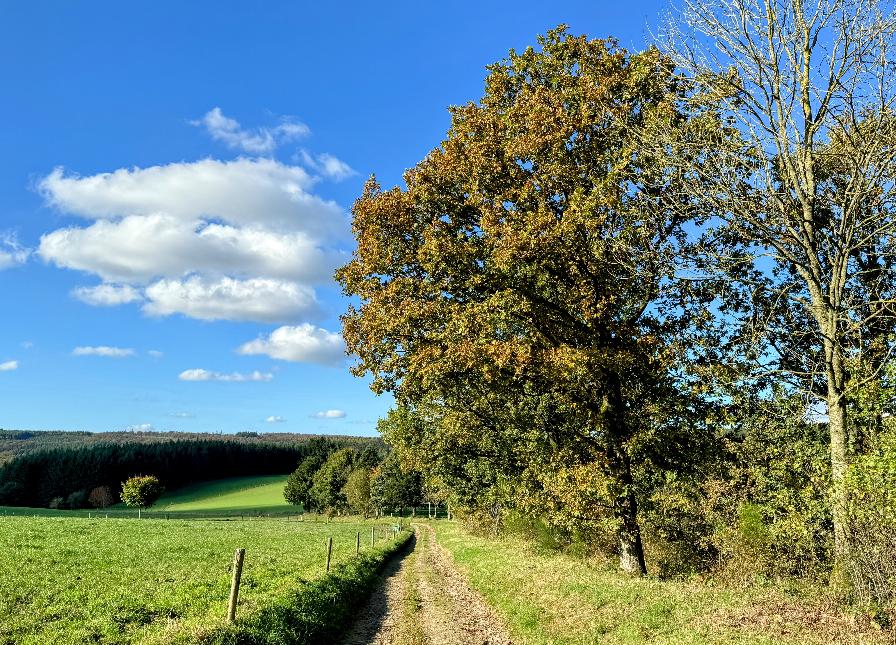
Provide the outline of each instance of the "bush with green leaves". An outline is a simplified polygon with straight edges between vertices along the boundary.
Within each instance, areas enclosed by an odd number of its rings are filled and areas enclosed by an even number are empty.
[[[318,470],[313,475],[310,495],[316,508],[332,513],[343,513],[349,508],[343,489],[351,472],[355,469],[361,454],[353,448],[343,448],[332,453]]]
[[[853,590],[859,599],[869,604],[876,613],[892,622],[896,617],[896,428],[890,424],[876,438],[873,446],[866,454],[856,457],[850,468],[847,479],[850,492],[850,506],[848,510],[850,550],[846,568]]]
[[[343,487],[342,492],[346,499],[348,506],[353,513],[361,514],[366,518],[371,510],[371,478],[372,474],[370,470],[364,467],[360,467],[352,471],[349,475],[345,485]]]
[[[161,495],[164,489],[160,481],[157,477],[149,475],[139,475],[131,477],[122,483],[122,489],[120,497],[125,505],[142,509],[148,508],[154,504]]]
[[[302,507],[307,511],[315,510],[316,506],[313,498],[310,493],[314,476],[326,460],[326,456],[321,454],[312,454],[305,458],[289,476],[284,489],[284,499],[291,504]]]

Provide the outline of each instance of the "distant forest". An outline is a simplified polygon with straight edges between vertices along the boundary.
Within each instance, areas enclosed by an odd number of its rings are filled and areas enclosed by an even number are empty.
[[[379,439],[352,437],[319,437],[304,435],[243,433],[239,435],[188,435],[184,433],[74,433],[66,445],[64,433],[0,431],[0,445],[5,452],[13,452],[13,457],[0,467],[0,505],[42,507],[59,504],[76,508],[86,505],[90,490],[107,485],[116,495],[123,480],[138,474],[156,475],[168,490],[196,482],[229,477],[289,473],[307,456],[317,453],[327,454],[339,448],[374,443]],[[8,449],[15,442],[20,442],[17,453]]]
[[[309,434],[240,432],[235,434],[143,431],[99,432],[73,431],[41,431],[0,429],[0,466],[20,455],[40,450],[59,448],[77,448],[90,445],[113,443],[132,443],[145,444],[188,440],[211,441],[236,441],[255,444],[276,445],[293,445],[307,441],[320,435]],[[340,436],[339,441],[351,442],[353,438]],[[368,439],[358,438],[363,443]]]

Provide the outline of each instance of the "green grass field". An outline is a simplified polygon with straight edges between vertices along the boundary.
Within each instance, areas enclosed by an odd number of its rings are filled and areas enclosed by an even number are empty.
[[[539,552],[522,540],[514,538],[493,539],[472,535],[455,523],[435,522],[438,542],[447,549],[478,591],[506,622],[516,645],[631,645],[649,643],[656,645],[720,645],[724,644],[777,645],[829,645],[833,643],[872,645],[892,642],[866,617],[851,616],[810,589],[784,591],[770,587],[731,587],[709,581],[666,581],[649,578],[634,578],[619,573],[609,563],[594,562],[553,552]]]
[[[153,507],[154,511],[180,512],[189,511],[213,512],[224,511],[298,512],[300,509],[287,503],[284,499],[283,492],[287,476],[283,475],[233,478],[200,483],[172,491],[163,495]]]
[[[238,616],[248,616],[301,588],[304,582],[324,575],[327,536],[334,537],[333,563],[349,560],[354,555],[356,532],[361,531],[363,549],[369,549],[371,524],[259,519],[250,521],[97,519],[70,517],[0,517],[0,605],[0,645],[71,645],[84,643],[117,644],[191,643],[224,624],[233,554],[237,546],[247,549]]]

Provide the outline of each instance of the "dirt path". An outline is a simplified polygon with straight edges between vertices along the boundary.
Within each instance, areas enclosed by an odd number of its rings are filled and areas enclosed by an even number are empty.
[[[449,555],[437,544],[431,527],[417,525],[407,554],[394,560],[385,570],[381,581],[344,640],[342,645],[513,645],[492,611],[455,568]]]

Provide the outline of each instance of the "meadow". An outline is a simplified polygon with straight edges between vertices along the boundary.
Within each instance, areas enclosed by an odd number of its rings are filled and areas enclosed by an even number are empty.
[[[184,487],[163,495],[152,508],[157,511],[179,512],[192,511],[217,511],[244,512],[256,511],[276,513],[297,513],[301,509],[284,501],[283,492],[287,476],[273,475],[275,476],[241,477],[218,480]]]
[[[146,644],[199,642],[224,626],[233,554],[238,546],[246,549],[237,620],[248,618],[301,591],[304,585],[325,576],[326,537],[333,537],[333,566],[354,560],[356,534],[361,531],[363,551],[370,553],[371,523],[335,522],[331,523],[276,519],[255,521],[91,519],[76,516],[0,517],[0,615],[0,645],[62,645],[87,643]],[[381,545],[387,545],[385,525],[381,523]]]
[[[824,645],[852,643],[867,645],[892,643],[891,637],[865,616],[851,613],[816,588],[792,586],[789,590],[769,584],[729,585],[720,580],[662,580],[648,577],[636,578],[623,574],[611,562],[586,558],[538,548],[531,542],[511,536],[496,538],[474,535],[457,523],[433,522],[439,544],[446,548],[473,585],[506,623],[516,645],[632,645],[646,643],[658,645],[746,645]]]

